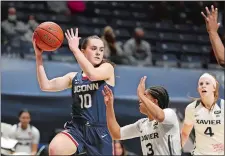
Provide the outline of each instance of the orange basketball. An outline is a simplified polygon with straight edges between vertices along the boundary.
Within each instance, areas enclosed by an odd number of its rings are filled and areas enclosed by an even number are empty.
[[[35,29],[33,38],[36,39],[36,43],[39,48],[45,51],[53,51],[60,47],[62,45],[64,38],[63,32],[60,26],[57,24],[53,22],[43,22]]]

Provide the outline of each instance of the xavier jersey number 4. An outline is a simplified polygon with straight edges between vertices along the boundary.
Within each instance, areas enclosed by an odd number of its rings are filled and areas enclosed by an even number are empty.
[[[165,118],[163,122],[151,121],[147,118],[144,118],[139,120],[133,124],[128,125],[121,128],[121,140],[132,139],[130,138],[140,137],[143,155],[148,155],[146,156],[153,155],[181,155],[180,131],[178,119],[174,110],[168,108],[163,110],[165,114]]]
[[[203,106],[200,101],[195,101],[187,106],[185,113],[185,124],[189,124],[194,126],[195,132],[195,145],[193,153],[195,155],[224,155],[224,101],[223,99],[219,99],[216,104],[213,108],[214,109],[210,111]]]

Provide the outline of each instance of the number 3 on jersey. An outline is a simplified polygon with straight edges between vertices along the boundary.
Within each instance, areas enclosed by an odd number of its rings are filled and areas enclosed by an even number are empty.
[[[148,143],[146,146],[148,150],[147,156],[155,155],[154,154],[153,148],[151,143]]]
[[[212,132],[212,128],[211,127],[207,127],[205,131],[204,132],[205,135],[209,135],[211,137],[215,134]]]
[[[83,95],[79,95],[79,97],[81,100],[81,108],[90,108],[92,105],[92,99],[90,94],[85,94]]]

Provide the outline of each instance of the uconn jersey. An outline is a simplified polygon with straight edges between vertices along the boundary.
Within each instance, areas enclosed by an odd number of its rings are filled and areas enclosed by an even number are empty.
[[[168,108],[163,110],[165,114],[165,118],[163,122],[151,121],[147,118],[139,119],[136,123],[122,127],[121,130],[121,140],[129,139],[137,137],[140,137],[143,155],[148,155],[146,156],[155,155],[181,155],[180,131],[178,119],[175,112],[172,109]]]
[[[18,145],[17,143],[15,152],[25,152],[29,154],[32,152],[32,144],[39,144],[40,136],[39,130],[35,127],[30,125],[29,124],[26,130],[25,128],[25,130],[21,128],[21,124],[20,123],[12,126],[12,129],[9,136],[10,136],[10,138],[18,140]]]
[[[85,77],[83,77],[81,72],[78,72],[72,81],[72,95],[73,99],[72,110],[72,117],[75,118],[81,118],[91,122],[97,123],[101,123],[105,124],[106,122],[106,107],[104,103],[104,98],[102,94],[102,91],[107,84],[104,80],[96,81],[91,81]],[[109,85],[108,86],[112,89],[114,88]]]
[[[195,101],[187,106],[185,113],[185,123],[188,124],[192,124],[194,125],[195,133],[195,147],[193,153],[195,155],[224,155],[224,101],[223,99],[219,99],[216,104],[213,108],[214,109],[210,111],[203,106],[199,100],[199,102]]]

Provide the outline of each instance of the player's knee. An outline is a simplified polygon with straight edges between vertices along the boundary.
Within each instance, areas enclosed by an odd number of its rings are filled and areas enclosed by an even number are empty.
[[[63,146],[62,143],[58,143],[60,142],[56,143],[52,142],[54,143],[50,143],[49,148],[49,155],[51,156],[55,155],[53,156],[57,155],[61,155],[70,154],[72,153],[68,153],[66,152],[71,152],[64,149],[63,150]]]
[[[61,151],[59,145],[55,144],[57,143],[51,142],[49,146],[49,154],[50,156],[53,155],[60,155],[62,151],[62,149]],[[59,144],[59,143],[58,142],[58,144]]]
[[[71,155],[75,153],[77,148],[76,147],[71,140],[62,134],[58,134],[51,142],[49,146],[49,154],[50,156],[53,155]]]

